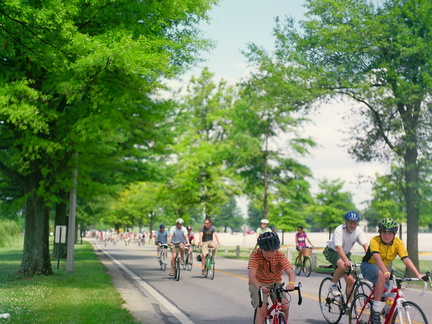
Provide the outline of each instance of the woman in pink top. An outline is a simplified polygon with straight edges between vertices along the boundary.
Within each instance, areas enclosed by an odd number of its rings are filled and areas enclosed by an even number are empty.
[[[303,230],[303,228],[302,226],[298,226],[297,228],[297,232],[295,235],[296,250],[300,253],[298,254],[299,258],[298,260],[299,264],[302,264],[303,250],[307,246],[306,244],[306,240],[307,240],[312,248],[313,248],[313,245],[309,239],[307,235]]]

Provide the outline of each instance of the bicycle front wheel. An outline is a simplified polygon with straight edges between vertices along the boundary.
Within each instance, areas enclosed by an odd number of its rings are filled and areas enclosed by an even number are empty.
[[[295,260],[295,273],[296,275],[300,275],[301,271],[301,266],[300,261],[299,263],[300,258],[298,255]]]
[[[278,323],[281,324],[286,324],[287,322],[284,314],[283,313],[279,313],[278,318]]]
[[[398,309],[396,309],[393,315],[391,323],[402,324],[428,324],[427,318],[421,308],[416,304],[410,301],[402,302],[402,306],[398,314]]]
[[[166,254],[163,247],[160,249],[162,249],[160,253],[160,262],[161,270],[164,271],[166,270]]]
[[[364,294],[368,296],[371,294],[372,290],[372,286],[368,283],[364,281],[359,281],[355,288],[354,295],[353,295],[354,297],[359,294]]]
[[[360,324],[365,323],[365,324],[369,323],[370,317],[371,317],[372,301],[369,301],[368,305],[366,303],[368,296],[362,293],[360,293],[354,297],[351,307],[349,311],[349,323],[352,324]]]
[[[191,271],[192,270],[193,262],[193,256],[192,252],[190,252],[187,259],[186,258],[185,263],[187,266],[187,270]]]
[[[341,309],[341,301],[340,297],[334,297],[330,291],[330,287],[332,282],[332,278],[328,277],[323,279],[320,285],[319,290],[319,305],[322,313],[327,322],[331,324],[337,324],[340,320],[342,316],[343,311]]]
[[[211,280],[213,280],[215,275],[215,263],[213,258],[211,258],[211,273],[209,275]]]
[[[306,257],[304,258],[303,267],[303,271],[306,277],[309,277],[311,273],[312,268],[311,259],[310,257]]]
[[[176,270],[175,273],[175,277],[176,281],[179,281],[180,277],[181,264],[180,257],[177,257],[175,262],[176,262],[175,266]]]

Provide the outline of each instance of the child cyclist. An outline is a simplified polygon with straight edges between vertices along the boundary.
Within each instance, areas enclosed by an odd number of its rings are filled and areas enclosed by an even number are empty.
[[[372,238],[368,249],[361,263],[361,271],[364,277],[375,285],[374,303],[373,303],[371,324],[376,324],[381,323],[380,315],[385,303],[381,301],[384,290],[389,286],[388,281],[390,278],[390,272],[388,269],[389,263],[399,256],[404,263],[406,267],[410,269],[420,280],[422,276],[409,258],[404,243],[396,235],[398,228],[398,224],[393,218],[382,218],[378,224],[379,230],[379,235]],[[393,302],[393,297],[386,297],[389,305]]]
[[[280,285],[282,282],[282,275],[284,271],[287,274],[289,279],[286,289],[291,290],[295,288],[295,275],[292,266],[284,254],[279,250],[280,246],[280,241],[278,235],[272,232],[266,232],[259,235],[257,241],[259,248],[255,249],[251,254],[248,265],[249,273],[249,290],[251,298],[251,303],[254,308],[257,308],[255,324],[260,324],[264,323],[268,302],[269,286],[273,286],[275,283]],[[289,302],[284,295],[283,304],[283,311],[288,319]],[[258,308],[259,304],[259,288],[261,285],[263,293],[263,302],[262,307]]]

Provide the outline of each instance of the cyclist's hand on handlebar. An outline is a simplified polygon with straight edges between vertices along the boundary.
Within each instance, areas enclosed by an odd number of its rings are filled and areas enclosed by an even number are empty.
[[[295,284],[294,282],[290,282],[286,285],[286,289],[289,290],[294,290],[295,288]]]
[[[264,293],[268,293],[266,294],[270,293],[270,288],[266,286],[262,286],[262,292]]]

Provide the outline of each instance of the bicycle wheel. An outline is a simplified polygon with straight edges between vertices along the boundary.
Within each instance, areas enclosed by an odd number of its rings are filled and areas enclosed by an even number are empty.
[[[359,281],[355,289],[353,297],[361,293],[362,294],[366,294],[364,295],[369,296],[372,291],[372,286],[367,282],[363,281]]]
[[[299,262],[299,256],[297,256],[295,260],[295,273],[296,275],[300,275],[302,269],[301,268],[301,264]]]
[[[184,254],[183,265],[182,263],[183,270],[186,270],[187,268],[188,252],[186,250]]]
[[[394,313],[392,318],[391,323],[404,324],[428,324],[427,318],[421,308],[416,304],[410,301],[402,302],[402,307],[399,311],[400,311],[400,315],[398,315],[398,308]]]
[[[193,266],[193,256],[192,252],[190,252],[187,259],[186,258],[185,263],[187,266],[187,270],[191,271]]]
[[[319,290],[319,303],[322,314],[328,323],[335,324],[339,322],[342,316],[343,312],[341,309],[342,305],[341,302],[340,297],[333,297],[330,291],[330,287],[332,282],[332,278],[328,277],[323,279],[320,285]]]
[[[371,299],[366,306],[366,303],[368,296],[362,293],[355,296],[351,305],[349,312],[349,324],[368,324],[371,316],[372,302]]]
[[[312,264],[311,263],[311,258],[309,257],[304,257],[303,266],[303,271],[306,277],[309,277],[311,273]]]
[[[180,277],[181,263],[180,255],[179,257],[178,255],[175,261],[175,269],[176,267],[175,273],[175,277],[176,281],[179,281]]]
[[[162,247],[160,251],[160,266],[162,271],[165,271],[166,267],[166,258],[164,248]]]
[[[283,313],[279,313],[278,318],[278,324],[286,324],[287,322],[284,314]]]
[[[211,259],[210,273],[209,276],[211,280],[213,280],[215,275],[215,264],[213,256]]]

